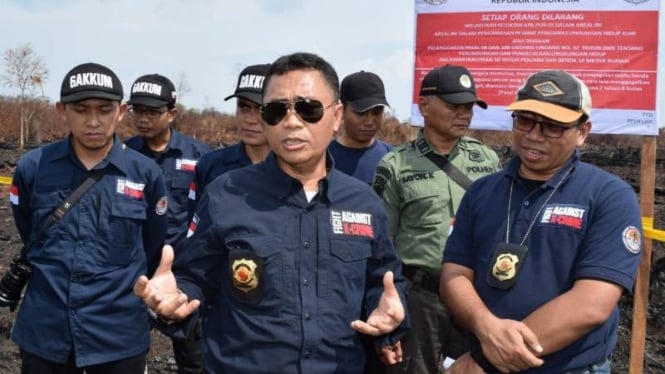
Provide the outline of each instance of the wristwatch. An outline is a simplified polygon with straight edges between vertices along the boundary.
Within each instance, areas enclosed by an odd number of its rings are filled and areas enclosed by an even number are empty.
[[[163,326],[167,326],[172,324],[176,322],[175,321],[165,318],[157,313],[153,310],[147,307],[147,311],[150,318],[158,324]]]

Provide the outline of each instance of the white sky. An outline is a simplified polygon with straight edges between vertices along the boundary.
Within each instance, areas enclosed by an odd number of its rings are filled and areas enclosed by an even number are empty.
[[[336,69],[340,78],[362,69],[379,74],[384,81],[388,100],[398,118],[405,119],[409,117],[413,67],[414,3],[409,0],[362,1],[358,0],[132,0],[0,0],[0,52],[30,43],[49,69],[49,78],[44,86],[44,94],[54,101],[58,99],[61,81],[68,70],[83,62],[98,62],[112,69],[122,80],[126,95],[131,84],[138,76],[151,73],[161,73],[176,83],[180,74],[184,73],[192,89],[180,100],[186,107],[212,107],[224,112],[234,113],[235,100],[224,102],[223,98],[233,93],[239,72],[247,65],[272,62],[279,56],[299,51],[313,52],[328,60]],[[0,86],[0,94],[15,94],[7,88]],[[0,60],[2,74],[6,68]]]

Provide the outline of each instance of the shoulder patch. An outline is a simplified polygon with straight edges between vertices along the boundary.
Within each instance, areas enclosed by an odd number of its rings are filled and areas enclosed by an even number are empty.
[[[376,172],[375,178],[374,180],[373,187],[376,193],[381,197],[383,193],[386,185],[388,181],[392,175],[389,169],[382,166],[378,166]]]
[[[166,196],[162,196],[159,200],[156,205],[155,210],[156,214],[162,216],[160,215],[164,215],[167,211],[168,205]]]
[[[469,160],[472,161],[477,162],[481,162],[485,161],[485,158],[480,151],[474,150],[470,150],[468,154]]]
[[[640,231],[637,227],[633,226],[627,226],[622,233],[622,237],[625,248],[630,252],[634,254],[639,254],[641,250],[641,235]]]

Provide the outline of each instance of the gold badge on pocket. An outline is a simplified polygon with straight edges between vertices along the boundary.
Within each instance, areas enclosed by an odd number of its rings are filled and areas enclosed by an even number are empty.
[[[258,286],[260,281],[256,272],[257,265],[253,260],[242,258],[233,261],[232,266],[232,278],[234,287],[246,293],[255,290]]]

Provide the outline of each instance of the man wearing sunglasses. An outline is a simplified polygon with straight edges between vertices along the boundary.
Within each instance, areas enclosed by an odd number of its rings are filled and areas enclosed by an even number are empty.
[[[176,91],[174,85],[167,77],[157,74],[148,74],[140,77],[133,83],[128,101],[130,118],[139,134],[126,141],[127,146],[138,151],[153,160],[160,166],[167,186],[168,206],[167,216],[168,220],[166,243],[177,247],[185,239],[188,225],[188,203],[189,186],[193,179],[195,166],[198,161],[210,149],[207,145],[175,130],[174,122],[178,112],[176,105]],[[202,355],[200,347],[200,331],[195,330],[187,340],[173,340],[174,357],[178,366],[179,373],[200,373],[203,369]]]
[[[264,132],[262,119],[260,113],[260,107],[262,103],[262,92],[265,75],[270,65],[266,64],[248,66],[242,70],[238,78],[235,92],[224,99],[226,101],[236,97],[236,104],[235,119],[240,138],[238,143],[231,146],[213,151],[203,157],[197,165],[194,180],[190,188],[190,219],[196,209],[197,201],[202,195],[204,188],[218,176],[228,171],[260,162],[264,160],[270,149]]]
[[[512,112],[515,156],[505,170],[476,182],[465,195],[458,211],[454,230],[446,245],[442,270],[441,293],[456,319],[474,335],[470,351],[459,358],[451,369],[451,373],[513,372],[528,373],[609,373],[611,355],[617,340],[618,316],[617,304],[623,292],[631,290],[641,255],[641,219],[635,192],[630,185],[597,167],[581,162],[578,147],[582,146],[591,129],[591,97],[585,83],[565,71],[549,70],[532,74],[517,93],[517,100],[506,108]]]
[[[385,96],[385,91],[383,83],[379,76],[370,72],[360,71],[345,77],[342,81],[340,89],[340,98],[343,105],[343,111],[341,127],[341,134],[329,144],[329,151],[334,159],[336,168],[371,185],[378,162],[388,152],[392,150],[392,146],[377,139],[376,134],[385,122],[385,108],[389,106]]]
[[[463,335],[451,321],[447,311],[440,301],[438,290],[441,261],[441,250],[453,225],[455,212],[466,188],[446,170],[442,169],[438,162],[444,161],[469,180],[474,180],[500,169],[498,156],[491,148],[470,137],[464,136],[468,130],[472,119],[474,106],[485,109],[488,105],[476,95],[476,88],[470,72],[463,66],[446,65],[431,70],[422,81],[418,103],[419,109],[424,119],[424,127],[415,141],[398,147],[382,159],[377,169],[374,188],[383,199],[390,223],[390,230],[404,265],[404,273],[409,281],[408,307],[413,327],[402,342],[405,360],[402,364],[388,370],[392,373],[441,373],[442,364],[446,357],[454,358],[462,353]]]
[[[339,85],[336,73],[330,64],[318,56],[307,53],[296,53],[278,58],[268,70],[264,84],[262,115],[271,152],[263,162],[223,174],[207,186],[192,222],[192,234],[184,251],[179,252],[171,273],[172,249],[165,247],[160,269],[151,280],[141,276],[134,290],[156,314],[169,321],[184,321],[201,304],[212,300],[204,329],[206,348],[206,370],[215,373],[362,373],[365,355],[358,333],[375,336],[390,362],[401,359],[390,348],[406,329],[403,285],[398,257],[390,241],[387,220],[379,199],[368,185],[335,169],[326,149],[340,122],[342,106],[339,102]],[[183,323],[162,323],[163,330],[177,334]],[[363,304],[371,314],[361,315]]]

